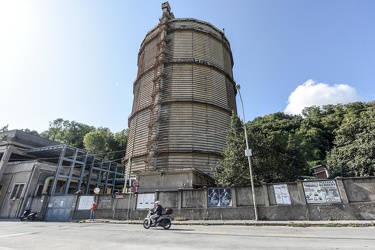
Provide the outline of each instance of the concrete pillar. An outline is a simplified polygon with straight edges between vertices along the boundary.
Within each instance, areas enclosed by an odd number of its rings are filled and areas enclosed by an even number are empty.
[[[237,207],[237,201],[236,188],[237,187],[233,186],[231,188],[231,195],[232,203],[232,207],[235,208]]]
[[[271,206],[270,205],[270,202],[268,189],[267,184],[264,183],[262,184],[263,192],[264,206],[267,207]]]
[[[155,193],[155,199],[154,197],[155,200],[153,201],[158,201],[159,199],[159,195],[160,191],[156,190]]]
[[[349,202],[345,188],[345,186],[344,186],[342,177],[337,177],[335,178],[337,187],[343,204],[349,204]]]
[[[128,195],[128,200],[129,204],[128,202],[127,215],[127,220],[131,220],[132,218],[132,214],[134,214],[130,211],[136,210],[137,199],[137,195],[134,193],[130,193],[126,194]]]
[[[1,159],[0,160],[0,181],[1,181],[6,168],[11,155],[12,154],[14,150],[14,146],[10,145],[9,144],[6,148],[4,153]]]
[[[112,196],[112,202],[113,200],[112,207],[112,219],[115,219],[116,217],[116,210],[118,202],[118,199],[116,198],[114,197],[116,196]]]
[[[38,218],[44,220],[45,214],[47,210],[48,205],[50,197],[48,194],[42,194],[41,199],[42,204],[40,212],[38,215]]]
[[[307,204],[306,201],[305,194],[303,188],[302,181],[298,180],[296,181],[297,183],[297,188],[300,199],[301,205],[305,205]]]
[[[205,188],[203,190],[203,204],[202,204],[204,209],[207,209],[208,207],[208,190],[209,189]]]
[[[132,205],[133,210],[136,210],[137,206],[138,198],[138,193],[134,193],[133,196],[134,196],[133,203],[133,207]]]
[[[179,210],[182,208],[183,193],[183,190],[182,189],[178,189],[178,199],[177,203],[178,202],[177,206]]]
[[[72,211],[70,212],[70,216],[69,220],[73,220],[74,216],[74,214],[78,209],[79,205],[80,193],[76,193],[74,199],[74,201],[72,205]]]

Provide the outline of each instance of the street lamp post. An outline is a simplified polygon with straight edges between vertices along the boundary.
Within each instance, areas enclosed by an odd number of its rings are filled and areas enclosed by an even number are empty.
[[[255,221],[259,220],[258,219],[258,216],[256,203],[255,196],[255,191],[253,177],[252,172],[251,159],[250,157],[252,156],[251,151],[249,148],[247,133],[246,125],[245,120],[245,116],[244,107],[241,94],[240,91],[240,84],[239,86],[237,83],[236,88],[238,91],[241,103],[242,108],[243,120],[243,124],[245,136],[246,145],[245,156],[247,156],[248,160],[250,176],[251,184],[252,197],[253,201],[254,209]]]

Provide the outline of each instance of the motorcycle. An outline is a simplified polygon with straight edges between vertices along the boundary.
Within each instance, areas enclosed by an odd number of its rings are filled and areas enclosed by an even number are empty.
[[[169,215],[173,213],[173,209],[169,208],[166,209],[166,214],[163,214],[159,216],[155,222],[156,223],[152,223],[151,217],[153,214],[151,208],[149,211],[146,218],[145,218],[143,222],[143,226],[145,229],[149,229],[151,227],[157,227],[159,226],[165,228],[163,229],[168,229],[172,226],[171,225],[173,218]]]
[[[37,217],[37,212],[31,212],[31,210],[30,209],[26,209],[20,218],[21,221],[29,220],[34,221]]]

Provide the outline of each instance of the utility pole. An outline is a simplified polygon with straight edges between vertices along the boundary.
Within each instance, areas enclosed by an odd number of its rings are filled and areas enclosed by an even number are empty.
[[[240,91],[240,85],[236,85],[236,88],[238,91],[241,103],[243,116],[243,124],[245,137],[246,145],[245,156],[247,156],[248,160],[250,176],[251,184],[252,197],[253,201],[254,209],[254,220],[256,221],[258,220],[257,205],[256,207],[255,192],[254,183],[253,179],[251,161],[251,155],[252,157],[251,149],[249,149],[249,147],[247,133],[245,118],[244,106],[243,104],[242,97]]]

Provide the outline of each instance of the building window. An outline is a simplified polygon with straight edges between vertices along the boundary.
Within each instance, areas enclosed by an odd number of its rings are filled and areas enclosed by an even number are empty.
[[[10,198],[13,199],[13,198],[16,199],[20,199],[21,196],[24,188],[25,184],[15,184],[11,195]]]

